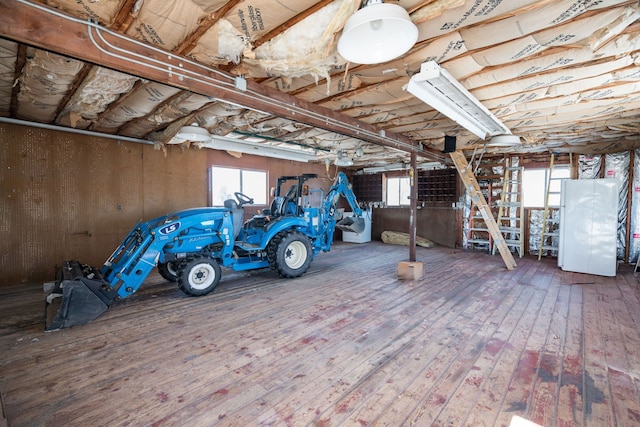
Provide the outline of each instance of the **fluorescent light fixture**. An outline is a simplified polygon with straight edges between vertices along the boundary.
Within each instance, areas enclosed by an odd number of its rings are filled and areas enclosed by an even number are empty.
[[[434,61],[429,61],[422,64],[420,72],[412,76],[406,90],[411,93],[483,140],[490,136],[506,134],[511,134],[510,130],[455,79]]]
[[[519,136],[510,134],[503,135],[498,135],[494,136],[488,141],[487,146],[496,147],[504,147],[520,145],[521,144],[521,140]]]
[[[301,162],[305,162],[317,160],[317,156],[312,152],[273,146],[265,143],[258,143],[245,141],[240,139],[218,136],[212,136],[210,141],[202,144],[203,147],[218,150],[237,152],[267,157],[276,158]]]
[[[386,166],[370,167],[364,168],[358,172],[365,174],[369,174],[385,172],[394,171],[408,170],[411,166],[409,164],[401,163],[393,163],[395,164],[384,165]],[[442,169],[446,167],[440,162],[426,162],[424,163],[420,163],[416,165],[416,170],[425,170]]]
[[[183,141],[172,139],[167,143],[181,143],[185,141],[200,142],[206,142],[211,140],[211,136],[207,129],[200,127],[195,123],[191,125],[181,127],[176,136]]]
[[[424,162],[426,163],[421,163],[417,164],[416,169],[421,170],[425,170],[442,169],[446,167],[441,163],[439,162]]]
[[[344,155],[344,151],[340,150],[334,163],[337,166],[345,167],[354,165],[353,164],[353,159]]]
[[[348,61],[359,64],[374,64],[386,62],[403,55],[415,44],[418,38],[418,30],[407,12],[402,6],[395,4],[386,4],[381,0],[365,0],[364,6],[353,14],[347,21],[342,31],[337,48],[340,55]]]

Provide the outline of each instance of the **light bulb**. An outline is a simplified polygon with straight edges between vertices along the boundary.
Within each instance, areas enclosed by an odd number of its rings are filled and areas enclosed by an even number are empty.
[[[377,19],[370,21],[370,25],[371,29],[375,31],[379,31],[382,28],[383,24],[383,20],[381,19]]]

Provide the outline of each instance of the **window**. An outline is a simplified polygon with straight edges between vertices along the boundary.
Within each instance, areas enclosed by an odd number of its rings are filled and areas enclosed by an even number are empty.
[[[409,206],[410,186],[409,177],[393,177],[391,178],[387,178],[387,187],[386,202],[387,206]]]
[[[547,181],[548,169],[525,169],[523,175],[522,183],[523,201],[525,207],[543,208],[545,204],[546,185]],[[558,194],[550,194],[549,205],[560,205],[561,178],[562,179],[571,177],[569,168],[554,168],[550,185],[549,192]]]
[[[210,168],[210,206],[222,206],[227,199],[235,199],[234,192],[240,192],[254,199],[254,204],[261,205],[266,205],[267,199],[267,174],[265,171],[245,170],[232,168],[216,167]]]

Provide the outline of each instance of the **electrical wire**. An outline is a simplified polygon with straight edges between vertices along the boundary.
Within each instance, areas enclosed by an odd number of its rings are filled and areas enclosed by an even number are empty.
[[[75,23],[87,25],[87,33],[93,45],[101,52],[109,56],[134,63],[140,66],[167,73],[170,76],[176,76],[181,81],[188,80],[197,82],[220,90],[227,91],[236,89],[235,78],[219,71],[183,57],[175,55],[181,62],[189,64],[207,73],[200,74],[188,69],[178,68],[169,63],[145,56],[114,46],[104,37],[103,33],[118,39],[144,47],[172,59],[174,55],[158,48],[127,37],[121,34],[105,28],[94,22],[82,20],[30,2],[25,0],[16,0],[22,4],[33,7]],[[375,132],[322,115],[313,111],[309,111],[297,105],[266,96],[247,88],[245,91],[235,91],[234,93],[241,96],[246,96],[248,100],[275,105],[291,113],[310,118],[351,132],[364,137],[369,137],[371,142],[382,141],[392,145],[389,148],[412,152],[418,150],[417,146],[387,137],[384,131]],[[229,80],[225,82],[206,75],[208,72]],[[245,104],[239,107],[255,110],[268,115],[274,114],[247,107]],[[438,157],[434,154],[429,157]]]

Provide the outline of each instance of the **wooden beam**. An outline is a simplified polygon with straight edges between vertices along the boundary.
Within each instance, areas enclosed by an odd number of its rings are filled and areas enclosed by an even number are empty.
[[[484,220],[488,230],[494,241],[494,243],[497,247],[508,270],[513,270],[517,265],[501,233],[494,217],[480,189],[475,176],[472,172],[466,159],[462,151],[458,150],[449,154],[452,159],[465,186],[465,187],[473,202],[478,208]]]
[[[137,3],[137,0],[125,0],[121,5],[110,26],[111,29],[117,31],[124,33],[126,32],[137,15],[137,12],[134,11],[135,4]]]
[[[59,104],[54,116],[54,122],[60,119],[60,115],[64,109],[70,101],[84,81],[93,67],[93,65],[85,63],[79,73],[75,77],[73,83],[61,102]]]
[[[422,157],[443,162],[447,160],[440,151],[424,147],[406,136],[383,130],[375,126],[251,81],[240,81],[234,76],[216,69],[196,63],[188,58],[150,46],[124,35],[112,32],[94,24],[64,17],[57,11],[46,6],[18,2],[14,0],[0,0],[0,14],[4,15],[0,23],[0,36],[102,66],[232,103],[361,140],[410,153],[415,152]]]
[[[14,84],[12,88],[11,98],[10,103],[10,117],[16,117],[18,106],[18,95],[20,91],[21,86],[18,82],[21,75],[22,75],[23,69],[26,63],[26,55],[27,47],[24,45],[19,45],[16,57],[16,61],[14,71]]]
[[[305,10],[289,20],[265,34],[258,39],[252,43],[254,49],[267,42],[278,35],[282,33],[293,26],[312,14],[321,9],[327,5],[333,2],[333,0],[322,0],[317,3],[310,8]]]
[[[186,55],[194,49],[202,36],[211,28],[234,7],[242,0],[232,0],[229,1],[219,9],[206,16],[199,22],[198,26],[181,44],[178,48],[173,51],[182,55]]]

